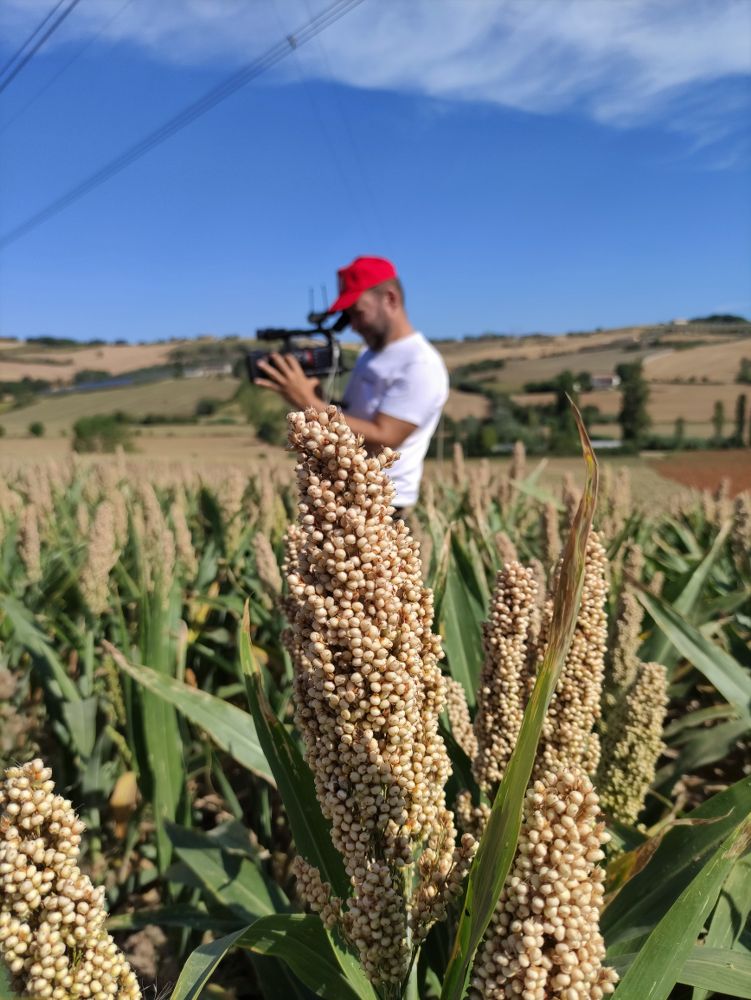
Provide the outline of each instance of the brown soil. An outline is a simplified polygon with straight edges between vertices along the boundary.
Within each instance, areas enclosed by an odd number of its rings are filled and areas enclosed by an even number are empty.
[[[652,464],[652,468],[662,476],[687,486],[714,491],[725,477],[729,480],[731,495],[751,489],[751,449],[687,453],[670,457]]]

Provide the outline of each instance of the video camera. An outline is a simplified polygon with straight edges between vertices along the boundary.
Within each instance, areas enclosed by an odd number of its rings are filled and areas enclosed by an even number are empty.
[[[275,352],[296,357],[306,375],[331,377],[344,371],[341,359],[341,348],[335,335],[349,325],[345,312],[331,325],[327,327],[323,325],[328,317],[327,313],[310,312],[307,317],[312,326],[307,329],[265,328],[256,330],[256,338],[261,341],[281,341],[281,348]],[[265,377],[265,373],[257,367],[259,361],[267,360],[272,352],[260,350],[246,352],[245,358],[248,375],[251,381]],[[325,344],[320,346],[308,346],[300,342],[319,335],[325,338]]]

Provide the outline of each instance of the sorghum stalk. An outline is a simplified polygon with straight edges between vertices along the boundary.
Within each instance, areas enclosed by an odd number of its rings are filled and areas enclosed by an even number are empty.
[[[298,451],[299,521],[303,536],[294,542],[298,562],[289,568],[290,651],[295,667],[295,714],[323,813],[332,823],[332,841],[342,855],[352,889],[348,900],[332,899],[317,870],[298,858],[295,865],[301,894],[330,927],[337,923],[358,952],[367,975],[388,998],[400,996],[414,950],[432,923],[445,916],[448,900],[458,892],[475,846],[467,835],[457,846],[452,813],[445,807],[444,788],[451,766],[437,728],[445,698],[445,684],[438,665],[441,641],[432,633],[432,594],[422,584],[420,563],[407,525],[391,518],[394,490],[385,473],[396,457],[389,449],[370,457],[335,407],[289,414],[290,442]]]

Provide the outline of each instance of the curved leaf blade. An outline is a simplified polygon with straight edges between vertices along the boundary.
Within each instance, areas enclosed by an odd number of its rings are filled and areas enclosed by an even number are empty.
[[[131,663],[113,646],[105,641],[103,645],[112,656],[118,667],[144,687],[172,705],[193,723],[203,729],[221,749],[229,753],[238,763],[273,785],[275,781],[259,742],[252,717],[237,707],[214,696],[150,669]]]
[[[615,1000],[666,1000],[680,975],[686,961],[731,869],[751,842],[751,819],[747,819],[735,827],[654,928],[619,984],[614,995]]]
[[[531,774],[545,716],[573,636],[583,588],[586,548],[595,509],[598,479],[597,463],[578,410],[574,407],[586,465],[585,487],[564,552],[559,586],[556,593],[549,641],[530,700],[525,711],[517,744],[495,800],[468,877],[464,903],[444,981],[441,1000],[462,1000],[474,956],[488,926],[515,854],[522,815],[524,797]]]

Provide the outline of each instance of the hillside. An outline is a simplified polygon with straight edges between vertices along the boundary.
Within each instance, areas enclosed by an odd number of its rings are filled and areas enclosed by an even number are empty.
[[[645,377],[652,385],[649,407],[655,431],[667,434],[678,417],[684,417],[689,433],[707,435],[715,402],[722,401],[729,421],[738,395],[747,389],[735,381],[742,358],[751,358],[751,324],[698,323],[684,325],[651,325],[560,335],[494,336],[436,343],[454,377],[446,414],[456,422],[470,416],[481,419],[488,413],[489,399],[476,391],[479,382],[485,390],[507,393],[523,406],[544,404],[550,397],[524,392],[528,383],[549,381],[566,369],[598,375],[611,375],[619,364],[643,360]],[[241,381],[225,376],[169,378],[167,369],[174,365],[194,376],[206,366],[234,364],[254,342],[231,338],[202,337],[151,344],[104,344],[77,346],[0,341],[0,382],[17,382],[24,378],[47,380],[58,386],[69,386],[80,372],[93,371],[120,377],[139,372],[132,386],[39,396],[32,404],[15,410],[9,397],[0,406],[0,421],[8,438],[27,438],[30,423],[43,422],[47,436],[67,435],[78,417],[121,410],[139,420],[149,415],[181,419],[193,416],[200,399],[211,398],[226,405]],[[617,414],[621,394],[612,389],[583,394],[581,403],[597,405],[606,419]],[[227,407],[216,416],[245,423],[239,411]],[[463,389],[468,365],[474,385]],[[162,372],[160,379],[142,383],[138,380]],[[356,347],[346,344],[350,366]]]

